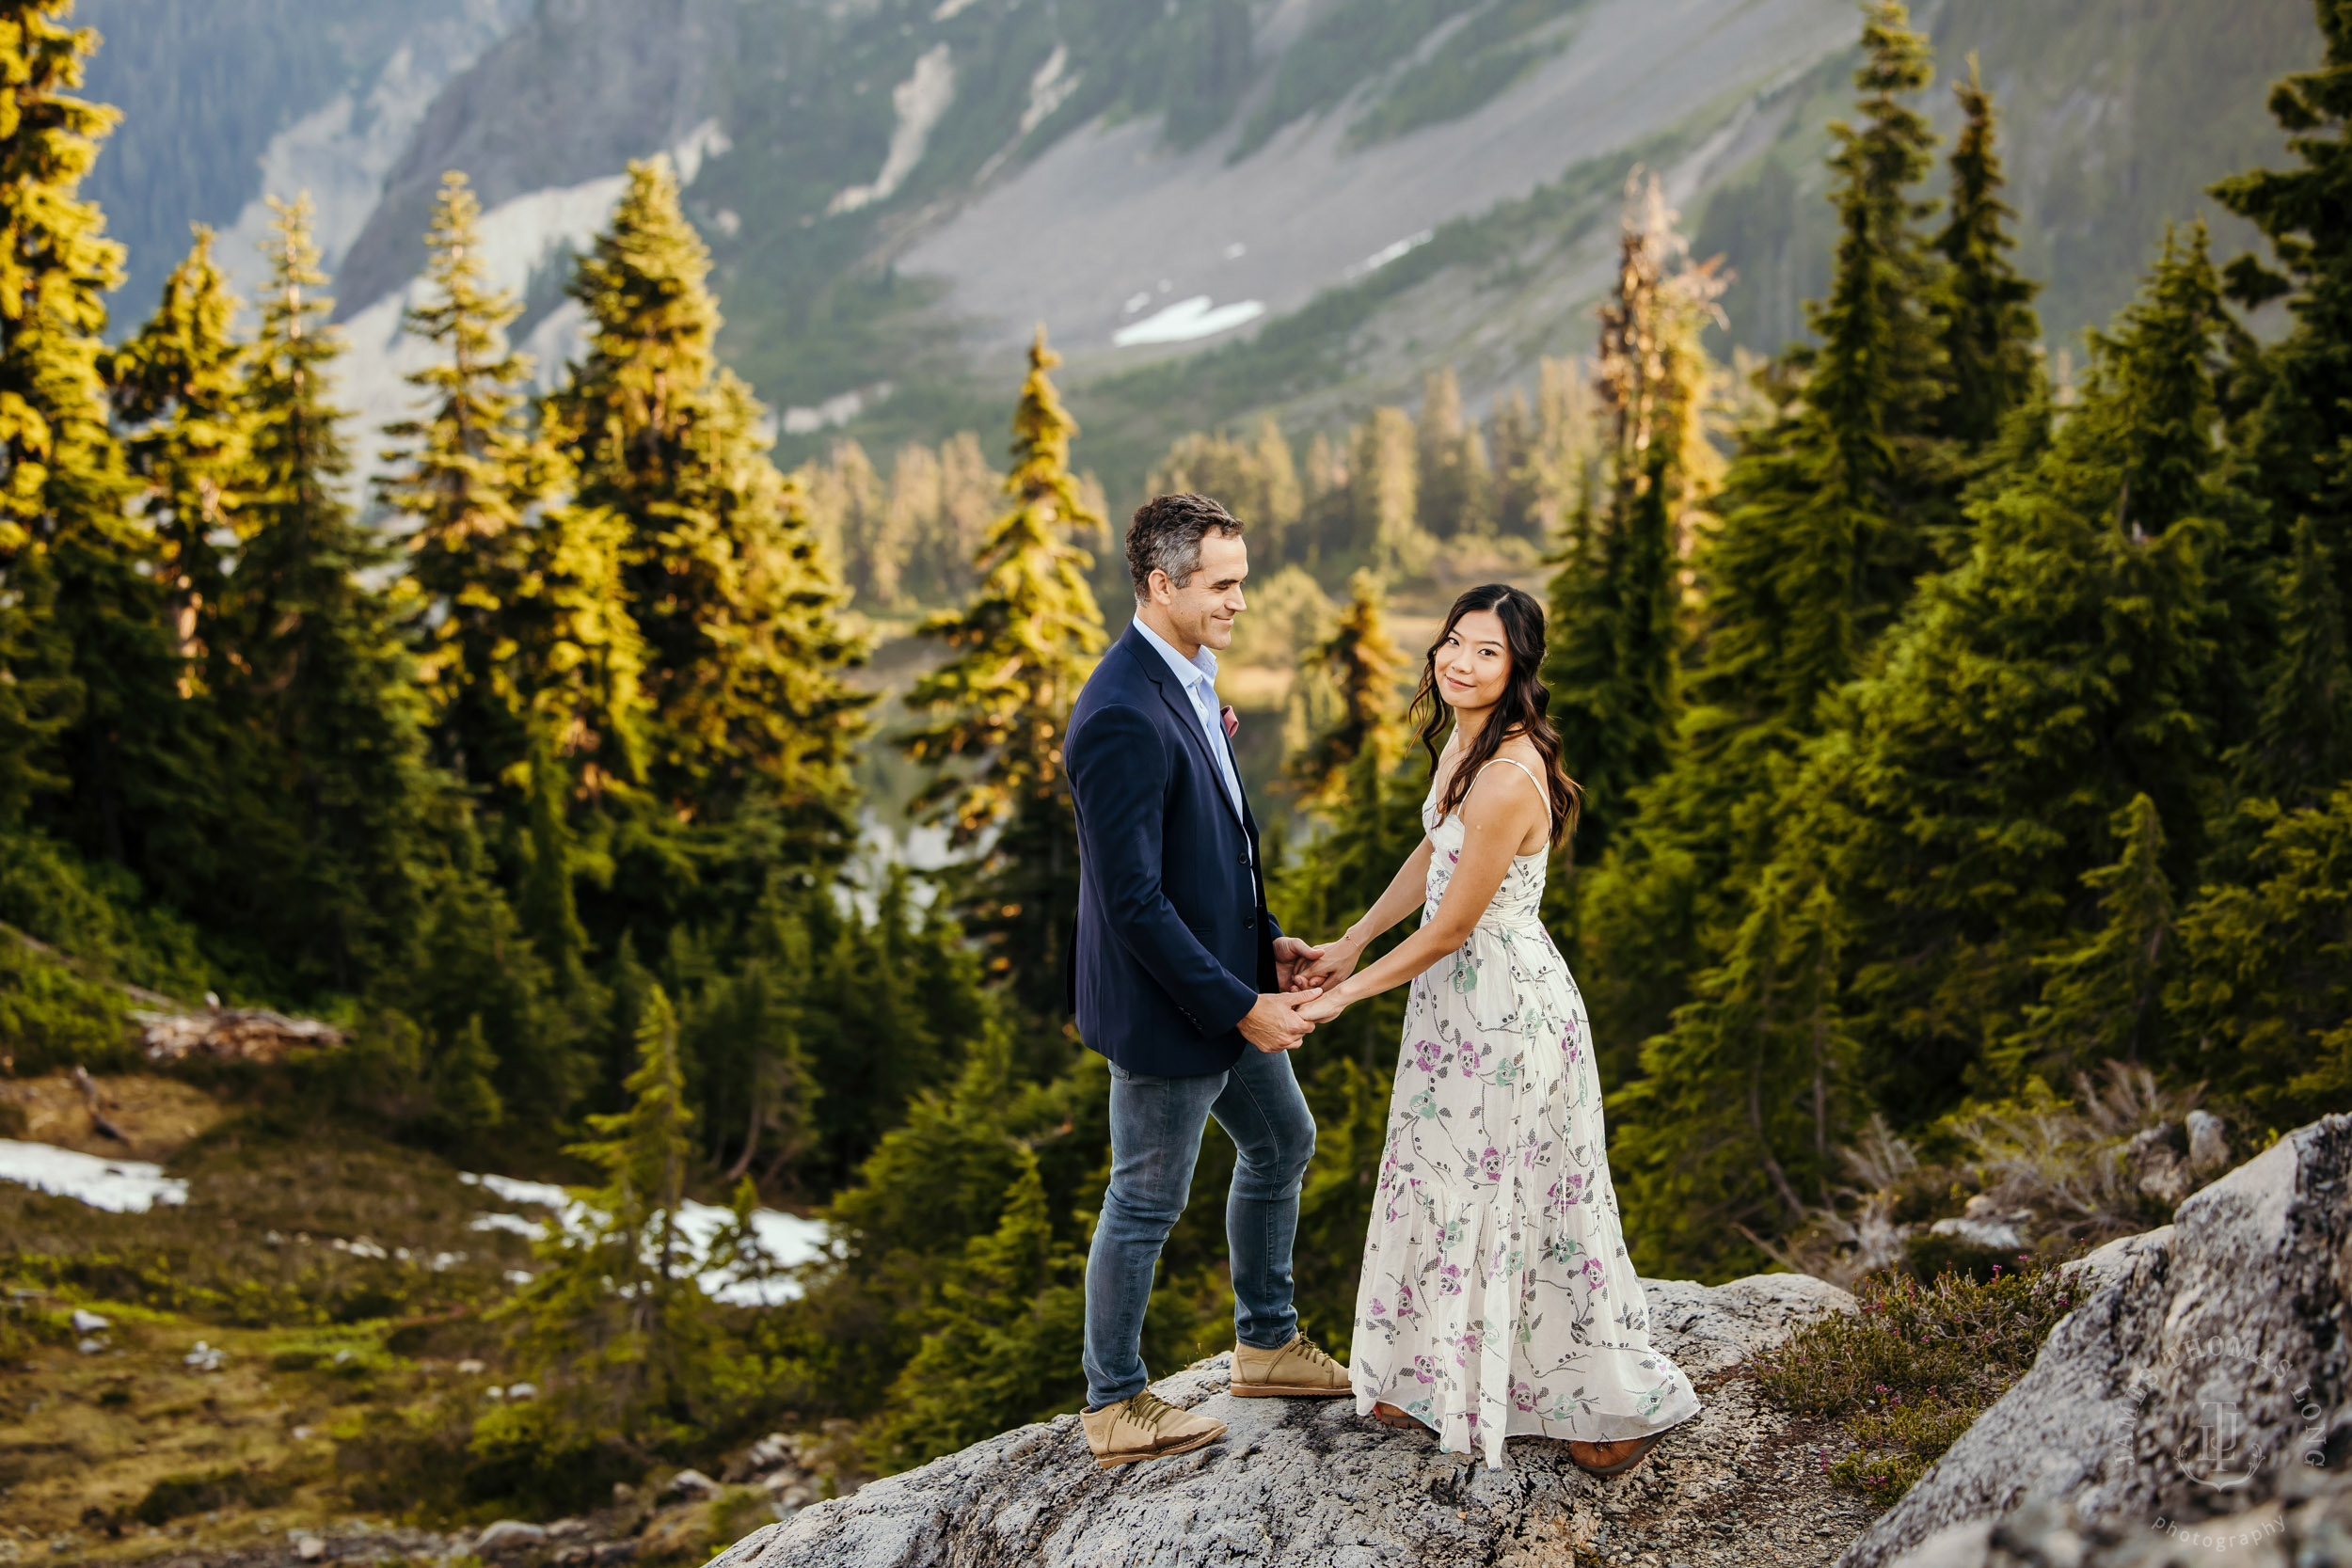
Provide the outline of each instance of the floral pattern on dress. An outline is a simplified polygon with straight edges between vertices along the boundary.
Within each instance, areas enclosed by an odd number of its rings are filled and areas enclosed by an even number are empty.
[[[1625,1244],[1608,1167],[1601,1100],[1581,993],[1539,917],[1547,857],[1519,855],[1466,943],[1411,982],[1357,1307],[1351,1373],[1359,1414],[1384,1401],[1436,1428],[1442,1452],[1481,1451],[1487,1466],[1502,1467],[1508,1434],[1609,1442],[1659,1432],[1696,1415],[1699,1403],[1684,1371],[1649,1343],[1645,1301]],[[1433,918],[1459,861],[1465,832],[1458,814],[1434,818],[1435,783],[1422,813],[1434,847],[1422,920]]]

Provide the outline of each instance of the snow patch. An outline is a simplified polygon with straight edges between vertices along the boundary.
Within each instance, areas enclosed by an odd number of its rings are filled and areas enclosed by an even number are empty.
[[[111,1160],[42,1144],[0,1140],[0,1178],[114,1212],[147,1212],[154,1204],[178,1205],[187,1201],[188,1181],[165,1176],[159,1165],[138,1161]]]
[[[1432,229],[1424,228],[1376,251],[1365,259],[1343,269],[1343,279],[1352,280],[1375,271],[1425,245],[1435,236]]]
[[[1077,87],[1079,78],[1075,73],[1064,78],[1062,73],[1068,62],[1067,46],[1057,42],[1053,51],[1033,75],[1029,87],[1029,99],[1019,124],[1019,135],[1025,135],[1062,105]]]
[[[267,197],[290,200],[307,191],[315,206],[315,238],[331,273],[381,197],[384,180],[443,88],[531,11],[528,0],[498,0],[422,26],[397,49],[373,81],[356,81],[336,98],[275,135],[260,157],[256,193],[223,233],[216,251],[223,267],[249,298],[267,278],[260,248],[268,239],[273,217]]]
[[[827,208],[830,214],[853,211],[892,197],[921,160],[930,135],[953,102],[955,83],[950,46],[940,42],[919,57],[910,77],[894,88],[892,98],[897,120],[882,167],[873,183],[848,187],[836,194]]]
[[[1264,302],[1252,299],[1213,308],[1210,296],[1201,293],[1169,305],[1143,320],[1116,330],[1112,340],[1115,346],[1181,342],[1198,340],[1239,326],[1265,313]]]
[[[700,1288],[711,1299],[734,1306],[773,1305],[795,1298],[801,1293],[798,1282],[779,1275],[741,1276],[723,1267],[706,1266],[721,1234],[733,1221],[731,1209],[688,1200],[678,1213],[679,1234],[691,1254]],[[478,1186],[502,1201],[548,1209],[566,1235],[584,1238],[605,1216],[563,1187],[491,1174],[460,1173],[460,1181]],[[828,1233],[823,1222],[761,1208],[751,1215],[753,1236],[776,1270],[788,1270],[823,1255]],[[473,1230],[506,1230],[536,1240],[549,1233],[548,1224],[508,1212],[484,1212],[471,1223]]]
[[[787,435],[805,435],[844,425],[869,407],[877,405],[887,398],[894,388],[890,382],[882,381],[868,387],[843,392],[811,406],[792,406],[783,410],[780,428]]]

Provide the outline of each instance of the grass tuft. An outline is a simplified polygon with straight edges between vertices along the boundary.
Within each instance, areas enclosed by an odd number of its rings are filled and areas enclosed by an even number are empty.
[[[1831,1479],[1887,1505],[1902,1495],[2030,1366],[2052,1328],[2080,1299],[2082,1288],[2051,1260],[2021,1253],[2014,1267],[1997,1269],[1985,1280],[1948,1271],[1925,1285],[1904,1273],[1867,1275],[1854,1288],[1860,1310],[1817,1320],[1746,1364],[1770,1395],[1793,1413],[1839,1418],[1859,1447],[1830,1467]]]

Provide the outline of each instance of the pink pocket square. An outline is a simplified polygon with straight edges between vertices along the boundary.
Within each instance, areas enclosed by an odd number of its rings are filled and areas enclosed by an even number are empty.
[[[1230,741],[1236,734],[1239,726],[1239,720],[1235,709],[1229,704],[1222,707],[1220,716],[1225,734]]]

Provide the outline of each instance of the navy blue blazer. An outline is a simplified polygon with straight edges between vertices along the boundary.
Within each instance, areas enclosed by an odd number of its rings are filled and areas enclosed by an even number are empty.
[[[1236,1027],[1262,993],[1277,990],[1272,944],[1279,930],[1266,911],[1256,826],[1246,802],[1236,815],[1191,699],[1162,656],[1132,624],[1093,672],[1074,705],[1064,750],[1079,833],[1079,907],[1073,927],[1068,997],[1085,1044],[1132,1071],[1161,1076],[1199,1076],[1230,1069],[1247,1045]]]

